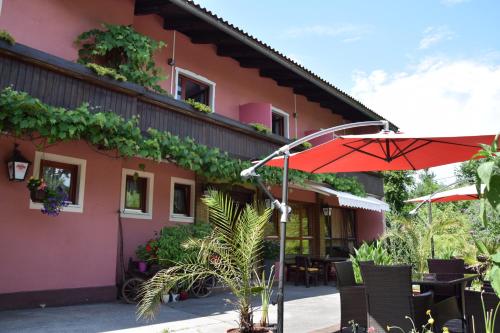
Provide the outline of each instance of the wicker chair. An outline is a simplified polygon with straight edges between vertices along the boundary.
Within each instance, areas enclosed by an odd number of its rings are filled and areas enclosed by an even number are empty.
[[[320,273],[320,269],[316,267],[313,267],[311,263],[310,258],[303,256],[296,256],[295,260],[296,262],[295,275],[294,273],[295,281],[295,285],[298,285],[299,280],[303,279],[305,283],[306,287],[310,287],[311,279],[316,287],[318,283],[318,278]]]
[[[430,273],[443,274],[461,274],[465,273],[465,264],[463,259],[428,259],[427,261]],[[460,297],[460,291],[453,287],[447,286],[435,286],[433,289],[434,294],[434,298],[436,302],[443,300],[449,297]]]
[[[485,332],[485,325],[481,300],[481,292],[476,291],[465,290],[465,303],[466,315],[468,326],[468,332],[473,333],[472,320],[472,316],[474,319],[474,325],[476,333]],[[494,311],[496,307],[500,300],[494,293],[485,292],[483,295],[484,304],[487,311],[493,309]],[[500,315],[497,315],[495,325],[494,333],[500,333]]]
[[[411,266],[406,265],[398,266],[361,265],[361,270],[364,283],[365,283],[368,314],[368,327],[374,327],[376,332],[387,332],[387,326],[400,326],[405,332],[410,331],[413,327],[410,321],[405,316],[411,317],[415,322],[416,327],[421,327],[426,321],[426,310],[431,309],[433,298],[432,292],[424,293],[414,297],[412,293],[411,270]]]
[[[345,262],[337,262],[333,263],[337,277],[337,287],[340,293],[341,315],[341,328],[343,329],[350,326],[349,321],[353,320],[361,326],[359,327],[367,328],[367,314],[365,288],[364,285],[356,285],[352,263],[353,262],[347,261]]]

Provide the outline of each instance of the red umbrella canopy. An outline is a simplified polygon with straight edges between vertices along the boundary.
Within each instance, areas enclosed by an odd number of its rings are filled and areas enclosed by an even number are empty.
[[[388,131],[383,131],[377,134],[350,135],[340,136],[335,139],[302,152],[291,155],[289,161],[289,168],[315,173],[357,172],[370,171],[399,170],[416,170],[468,160],[481,148],[479,144],[492,144],[495,135],[434,137],[426,136],[416,136]],[[283,167],[283,159],[281,157],[269,161],[266,165],[270,166]]]
[[[431,202],[447,202],[469,200],[475,200],[480,199],[475,185],[470,185],[468,186],[462,187],[441,192],[434,194],[430,199]],[[416,203],[425,202],[429,201],[429,195],[425,196],[407,200],[406,202],[411,203]],[[484,191],[484,184],[482,187],[482,191]]]

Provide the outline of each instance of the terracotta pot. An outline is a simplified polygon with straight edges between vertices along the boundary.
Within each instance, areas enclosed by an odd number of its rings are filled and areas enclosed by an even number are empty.
[[[262,327],[259,325],[254,325],[254,330],[253,328],[252,333],[272,333],[274,332],[271,328],[267,327]],[[227,329],[227,333],[240,333],[240,329],[238,328]]]
[[[33,202],[43,202],[46,196],[46,191],[44,190],[34,190],[30,191],[30,197]]]

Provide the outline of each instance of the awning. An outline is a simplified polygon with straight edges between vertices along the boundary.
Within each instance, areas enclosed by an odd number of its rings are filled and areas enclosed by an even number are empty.
[[[311,191],[322,194],[328,196],[333,196],[338,198],[339,205],[343,207],[357,208],[380,212],[389,211],[390,209],[389,205],[383,201],[372,197],[361,197],[345,192],[337,191],[322,184],[308,182],[302,185],[290,184],[290,187],[302,189]]]

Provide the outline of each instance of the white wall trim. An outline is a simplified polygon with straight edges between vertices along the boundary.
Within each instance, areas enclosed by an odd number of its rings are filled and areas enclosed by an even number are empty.
[[[188,77],[206,84],[210,86],[209,99],[209,105],[214,113],[215,111],[215,95],[216,83],[200,75],[186,69],[175,67],[175,80],[174,95],[177,100],[181,98],[177,95],[179,74],[181,74]]]
[[[152,173],[138,170],[122,168],[122,173],[121,192],[120,207],[120,216],[124,218],[139,219],[147,219],[151,220],[153,216],[154,174]],[[140,211],[128,209],[125,208],[126,184],[126,177],[129,175],[133,176],[136,172],[139,177],[147,178],[147,184],[146,211],[145,213]]]
[[[290,126],[289,125],[289,121],[290,115],[286,112],[274,106],[271,107],[271,112],[274,113],[278,114],[284,117],[285,122],[284,120],[285,125],[284,132],[286,138],[289,138],[289,130]]]
[[[169,208],[170,216],[170,220],[174,222],[190,223],[194,223],[195,209],[195,181],[191,179],[180,178],[176,177],[171,177],[170,201],[170,210]],[[191,190],[190,197],[190,216],[187,216],[179,214],[173,214],[174,200],[174,190],[175,184],[180,184],[189,185]]]
[[[62,163],[69,164],[78,165],[77,186],[76,196],[77,204],[71,204],[66,207],[62,207],[62,211],[66,212],[70,212],[83,213],[84,201],[85,180],[86,174],[86,160],[72,157],[37,151],[35,153],[35,158],[33,168],[33,172],[32,176],[38,179],[40,172],[40,168],[41,160],[45,160]],[[29,208],[39,210],[43,208],[43,203],[33,202],[30,198],[29,203]]]

